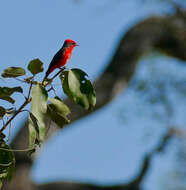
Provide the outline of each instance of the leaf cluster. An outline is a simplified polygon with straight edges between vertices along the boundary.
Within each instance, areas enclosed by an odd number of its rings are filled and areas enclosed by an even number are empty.
[[[5,79],[11,78],[17,80],[28,85],[28,93],[26,96],[21,86],[12,87],[6,86],[0,86],[0,100],[7,102],[7,106],[0,106],[0,119],[2,126],[0,129],[0,185],[4,179],[10,179],[13,173],[15,165],[14,151],[25,151],[23,150],[12,150],[6,142],[6,137],[2,132],[9,126],[11,126],[12,122],[16,116],[26,110],[29,114],[28,122],[29,134],[29,148],[25,150],[30,154],[35,153],[36,148],[41,145],[45,138],[46,134],[46,126],[45,121],[47,117],[59,127],[62,128],[66,123],[67,125],[70,121],[69,117],[70,111],[68,107],[59,96],[57,96],[56,92],[52,84],[55,78],[59,76],[64,93],[77,104],[78,104],[87,110],[92,110],[96,103],[96,98],[95,91],[91,82],[88,78],[88,76],[85,72],[81,70],[76,68],[67,70],[66,68],[62,68],[54,77],[50,79],[46,79],[42,82],[35,80],[35,76],[43,72],[43,65],[42,61],[38,59],[34,59],[29,62],[27,68],[31,75],[27,75],[27,71],[23,68],[19,67],[10,67],[4,70],[1,75]],[[22,104],[19,108],[16,108],[15,101],[12,96],[15,92],[24,95],[24,100]],[[28,110],[24,108],[29,104],[31,104],[31,108],[32,109]],[[54,91],[55,95],[53,98],[51,95],[50,91]]]

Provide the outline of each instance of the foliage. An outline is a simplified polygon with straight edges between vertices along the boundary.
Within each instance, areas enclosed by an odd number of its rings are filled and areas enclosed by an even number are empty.
[[[36,148],[41,145],[45,138],[46,134],[46,128],[45,121],[46,117],[50,118],[58,127],[62,128],[66,124],[70,122],[69,118],[70,110],[66,104],[58,96],[52,97],[50,93],[52,91],[56,92],[52,84],[53,80],[58,76],[60,76],[61,83],[65,94],[76,103],[83,107],[84,109],[88,110],[92,110],[96,103],[95,91],[91,83],[87,78],[87,74],[83,71],[79,69],[71,69],[67,70],[63,68],[56,74],[50,79],[44,79],[43,82],[38,81],[34,80],[36,75],[43,72],[43,63],[39,59],[35,59],[30,61],[27,68],[32,75],[26,78],[26,72],[23,68],[19,67],[10,67],[4,70],[1,76],[4,78],[12,78],[17,80],[28,85],[28,93],[26,96],[21,86],[12,87],[4,86],[0,86],[0,99],[12,105],[12,107],[6,107],[0,106],[0,121],[2,121],[2,125],[0,129],[0,184],[1,186],[4,179],[10,179],[13,174],[15,166],[15,160],[13,152],[16,151],[28,151],[29,155],[35,152]],[[6,137],[3,132],[12,122],[17,115],[26,110],[29,114],[28,124],[29,132],[29,148],[22,150],[12,150],[6,143],[5,139]],[[19,108],[15,108],[15,100],[11,96],[16,92],[23,95],[25,97],[23,103]],[[24,108],[29,104],[31,104],[31,109],[30,111]]]
[[[94,106],[96,102],[95,92],[90,81],[91,80],[86,79],[87,75],[86,73],[79,69],[74,69],[67,71],[60,75],[64,92],[70,97],[73,101],[82,106],[86,109],[91,110]]]

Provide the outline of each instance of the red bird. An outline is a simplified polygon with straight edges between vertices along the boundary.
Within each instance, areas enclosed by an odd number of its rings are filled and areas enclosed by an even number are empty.
[[[57,68],[63,67],[67,62],[70,58],[72,54],[72,51],[75,46],[78,46],[78,44],[74,41],[70,39],[66,39],[61,49],[56,53],[51,62],[49,66],[45,76],[44,79],[46,79],[51,72],[52,72]]]

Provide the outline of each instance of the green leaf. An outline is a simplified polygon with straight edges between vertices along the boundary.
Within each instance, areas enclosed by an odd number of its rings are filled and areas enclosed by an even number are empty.
[[[13,104],[15,103],[15,100],[12,98],[8,96],[5,96],[1,97],[0,95],[0,99],[7,101]]]
[[[0,106],[0,118],[1,120],[4,116],[6,112],[6,109],[4,107]]]
[[[11,103],[13,103],[16,101],[14,99],[10,97],[13,93],[17,92],[22,93],[23,91],[21,87],[19,86],[17,87],[12,88],[6,87],[0,87],[0,99],[2,99]]]
[[[1,141],[0,144],[0,179],[1,183],[4,179],[6,179],[10,180],[11,179],[15,169],[15,158],[13,152],[9,150],[8,151],[6,150],[1,150],[4,149],[9,149],[11,148],[7,145],[6,145],[4,141]]]
[[[42,85],[37,84],[32,90],[32,98],[31,113],[29,121],[29,141],[30,147],[33,147],[36,143],[37,140],[40,140],[43,141],[45,137],[45,124],[44,120],[47,112],[47,106],[48,94],[44,87],[40,86]],[[37,134],[38,136],[38,127],[39,129],[39,139],[38,139]]]
[[[88,110],[90,110],[95,106],[96,102],[96,98],[95,91],[90,81],[86,78],[87,76],[87,74],[83,71],[79,69],[73,69],[63,72],[60,76],[65,94],[75,102],[83,107]]]
[[[36,117],[35,117],[30,111],[28,120],[29,122],[29,129],[30,139],[29,137],[30,141],[30,147],[34,148],[28,152],[28,155],[31,156],[31,154],[35,152],[36,150],[37,149],[33,147],[37,147],[34,145],[39,145],[40,147],[41,139],[40,141],[39,126],[38,121]]]
[[[1,178],[0,180],[0,189],[1,189],[3,184],[3,180]]]
[[[55,98],[49,98],[49,102],[53,103],[51,104],[55,106],[57,112],[65,117],[70,114],[70,111],[66,104],[64,104],[64,103],[60,98],[56,96]]]
[[[5,133],[0,132],[0,143],[6,136],[3,134]]]
[[[20,67],[10,67],[6,69],[5,69],[2,74],[1,76],[5,78],[13,78],[25,75],[26,73],[24,69]]]
[[[63,126],[63,125],[70,122],[68,118],[67,117],[68,114],[70,114],[70,110],[69,109],[62,101],[62,100],[57,97],[53,98],[55,99],[51,99],[50,97],[49,101],[52,103],[47,105],[47,113],[53,122],[55,122],[61,129]]]
[[[43,67],[43,62],[40,61],[40,59],[34,59],[30,61],[27,68],[28,68],[29,71],[34,75],[39,74],[37,73],[43,72],[44,68]]]
[[[39,140],[39,127],[37,118],[30,112],[29,115],[30,117],[28,118],[32,120],[28,122],[32,122],[32,126],[33,125],[35,130]]]
[[[23,91],[21,87],[19,86],[17,87],[10,88],[8,87],[0,87],[0,97],[3,96],[10,96],[15,92],[23,93]]]

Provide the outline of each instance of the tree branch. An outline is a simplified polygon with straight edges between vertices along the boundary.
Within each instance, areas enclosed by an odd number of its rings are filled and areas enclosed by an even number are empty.
[[[136,178],[132,180],[131,183],[125,184],[116,185],[110,186],[98,186],[90,184],[77,183],[73,182],[59,182],[40,185],[38,187],[39,190],[51,190],[49,189],[60,190],[64,189],[67,190],[85,190],[83,189],[90,190],[138,190],[140,189],[140,185],[148,171],[150,167],[150,164],[151,160],[155,154],[162,152],[163,152],[167,144],[171,138],[174,134],[173,130],[171,129],[166,132],[166,133],[161,139],[158,145],[149,153],[145,156],[143,161],[141,169],[139,172],[139,173]]]

